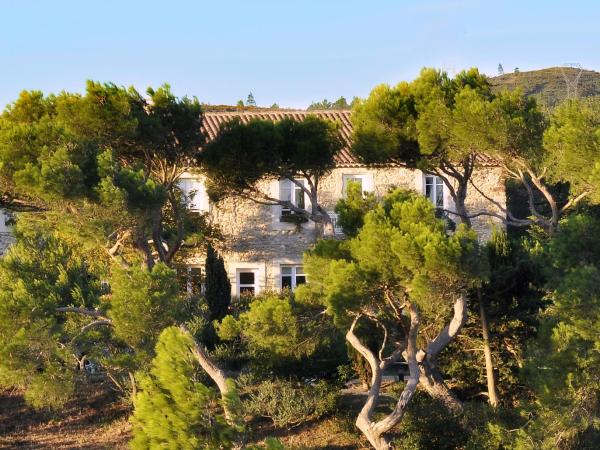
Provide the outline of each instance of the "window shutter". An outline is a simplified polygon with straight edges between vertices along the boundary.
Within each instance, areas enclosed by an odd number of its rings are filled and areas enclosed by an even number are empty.
[[[291,181],[287,179],[283,179],[279,181],[279,194],[278,196],[279,200],[287,201],[291,201],[292,190],[291,187]],[[289,209],[282,207],[282,210],[288,210],[289,212]]]
[[[420,170],[415,170],[414,173],[414,184],[415,182],[414,188],[417,192],[424,195],[425,193],[425,174]]]

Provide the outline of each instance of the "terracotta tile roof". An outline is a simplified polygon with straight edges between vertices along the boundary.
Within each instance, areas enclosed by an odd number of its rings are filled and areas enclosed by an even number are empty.
[[[335,158],[336,167],[363,167],[367,165],[352,154],[350,150],[352,133],[351,110],[317,110],[313,111],[297,110],[274,110],[262,109],[264,110],[240,111],[208,111],[204,112],[202,129],[205,133],[209,141],[216,137],[220,129],[221,124],[230,120],[235,117],[239,117],[243,123],[247,123],[253,119],[257,119],[277,121],[286,118],[292,118],[298,120],[302,120],[309,115],[315,115],[323,119],[326,119],[340,123],[340,132],[345,145]],[[489,155],[477,154],[477,160],[481,166],[498,166],[499,162]],[[385,166],[385,164],[374,164],[373,167],[381,166]]]
[[[298,120],[302,120],[309,115],[314,115],[320,118],[338,122],[340,125],[340,132],[345,145],[335,158],[336,165],[340,167],[352,167],[365,166],[356,157],[351,154],[350,150],[352,130],[352,125],[350,120],[351,110],[322,110],[314,111],[292,110],[255,110],[253,111],[215,112],[208,111],[204,113],[202,128],[206,135],[209,141],[215,138],[219,131],[221,124],[230,120],[235,117],[239,117],[244,124],[253,119],[257,119],[277,121],[286,118],[290,118]]]

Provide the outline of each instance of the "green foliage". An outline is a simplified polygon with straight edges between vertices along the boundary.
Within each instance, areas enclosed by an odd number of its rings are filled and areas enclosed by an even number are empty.
[[[452,350],[440,356],[448,376],[458,381],[457,386],[465,396],[475,395],[485,389],[487,384],[484,355],[480,349],[483,346],[479,302],[483,303],[491,337],[489,342],[494,362],[494,370],[499,398],[505,407],[519,405],[522,399],[532,394],[530,390],[524,383],[520,374],[525,358],[526,343],[537,333],[539,322],[539,315],[547,303],[544,299],[543,276],[523,241],[509,239],[504,231],[496,228],[484,249],[487,254],[488,276],[479,290],[472,292],[469,318],[456,342],[450,346]]]
[[[267,292],[256,297],[245,307],[225,317],[217,327],[219,337],[226,342],[215,349],[220,358],[230,367],[250,369],[259,377],[271,377],[273,373],[283,377],[290,376],[335,376],[338,365],[346,363],[344,339],[341,334],[322,313],[322,306],[316,302],[295,301],[290,292],[280,293]]]
[[[384,291],[389,290],[396,296],[402,297],[406,292],[425,314],[435,316],[449,308],[452,296],[475,285],[480,275],[479,251],[475,232],[462,226],[451,236],[446,234],[443,221],[436,218],[433,207],[427,199],[409,191],[396,190],[386,196],[376,209],[366,214],[363,227],[355,237],[348,241],[351,259],[318,255],[327,253],[320,246],[330,247],[330,244],[320,244],[306,256],[305,267],[311,284],[305,290],[298,290],[298,298],[308,297],[316,290],[323,298],[328,310],[339,324],[345,324],[349,313],[360,311],[364,306],[375,303],[384,308]]]
[[[214,390],[197,381],[199,368],[190,350],[192,343],[190,337],[181,333],[177,327],[168,327],[161,333],[156,346],[156,356],[153,360],[149,373],[140,375],[140,391],[134,399],[134,412],[131,419],[133,426],[133,438],[131,445],[133,449],[164,448],[193,449],[230,447],[235,430],[227,425],[217,395]]]
[[[417,79],[410,83],[402,82],[394,87],[383,85],[377,86],[365,100],[358,103],[353,109],[354,137],[353,151],[369,162],[387,162],[391,160],[399,160],[408,164],[418,164],[424,167],[438,165],[440,160],[460,160],[469,149],[456,144],[455,132],[461,127],[463,112],[462,103],[474,100],[488,101],[491,95],[488,80],[475,69],[462,72],[451,80],[446,73],[432,69],[423,69]]]
[[[375,207],[376,203],[376,199],[373,193],[366,193],[363,195],[360,183],[349,182],[346,189],[346,197],[338,201],[335,208],[335,212],[339,215],[337,223],[342,228],[345,235],[349,237],[355,236],[360,228],[364,225],[364,217],[367,212]]]
[[[114,266],[111,281],[110,317],[113,321],[115,335],[141,354],[150,353],[154,347],[158,336],[165,327],[172,325],[182,318],[182,311],[185,303],[179,293],[179,287],[176,280],[176,271],[159,262],[149,271],[136,266],[129,269]]]
[[[526,370],[527,379],[536,387],[537,403],[534,409],[537,418],[522,436],[523,443],[534,442],[538,448],[595,448],[600,441],[600,403],[599,399],[600,385],[597,375],[600,371],[599,346],[600,300],[597,287],[600,280],[600,245],[598,239],[600,231],[600,220],[588,215],[578,214],[564,220],[561,224],[561,231],[555,238],[547,242],[541,260],[546,270],[547,286],[551,303],[543,315],[539,335],[530,347]]]
[[[261,383],[252,389],[244,403],[244,407],[247,413],[257,416],[271,419],[276,426],[287,427],[298,425],[311,420],[318,419],[336,410],[338,397],[338,389],[323,380],[311,385],[306,385],[297,382],[281,380],[270,380]]]
[[[334,110],[339,109],[343,110],[345,109],[349,109],[350,107],[345,97],[341,96],[337,101],[331,102],[326,99],[322,101],[318,102],[314,102],[309,105],[307,109],[308,111],[321,110],[328,110],[332,109]]]
[[[176,179],[183,170],[197,163],[200,147],[205,140],[201,130],[202,117],[199,101],[185,97],[180,99],[172,94],[168,85],[147,90],[147,100],[134,89],[88,81],[84,95],[63,92],[45,97],[41,92],[25,92],[0,115],[0,174],[2,194],[44,207],[45,211],[88,218],[86,232],[91,230],[91,225],[100,215],[104,224],[95,231],[103,234],[98,241],[114,240],[118,236],[132,236],[119,242],[129,251],[134,250],[147,258],[150,238],[162,262],[170,263],[187,232],[185,213],[180,202]],[[174,251],[170,255],[159,245],[161,237]]]
[[[72,354],[79,353],[81,318],[57,312],[56,308],[71,306],[94,309],[99,306],[100,284],[97,275],[92,272],[87,262],[78,251],[59,239],[37,235],[19,240],[0,261],[0,372],[0,385],[23,388],[27,401],[36,407],[50,406],[58,407],[72,396],[77,377],[73,370],[75,363]]]
[[[214,249],[210,244],[207,249],[207,255],[205,263],[205,271],[206,275],[205,282],[205,290],[204,297],[208,305],[210,312],[210,320],[221,320],[227,315],[231,301],[231,285],[225,267],[223,259]]]
[[[248,341],[251,348],[260,351],[269,353],[274,357],[287,357],[300,356],[315,349],[307,344],[302,345],[303,336],[298,312],[294,308],[289,298],[275,293],[268,293],[255,298],[250,304],[248,311],[241,313],[237,319],[228,315],[218,327],[219,336],[226,340],[231,340],[241,335]]]
[[[324,175],[334,166],[333,157],[342,146],[341,140],[334,124],[315,117],[311,116],[300,122],[289,118],[278,122],[253,120],[246,124],[234,119],[222,125],[218,138],[207,144],[202,154],[202,163],[209,179],[209,195],[215,199],[252,192],[256,190],[258,181],[265,177],[288,178],[303,173],[311,177]]]
[[[597,203],[600,199],[600,138],[600,99],[595,98],[584,100],[568,100],[554,110],[551,117],[549,126],[544,135],[544,146],[546,150],[546,164],[550,169],[550,174],[553,181],[561,181],[570,183],[571,194],[575,196],[587,191],[592,191],[592,200]]]

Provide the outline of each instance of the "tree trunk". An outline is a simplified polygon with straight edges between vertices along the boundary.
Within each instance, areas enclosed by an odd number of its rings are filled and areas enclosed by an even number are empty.
[[[431,396],[441,401],[451,410],[457,412],[462,412],[463,408],[462,402],[452,393],[445,383],[441,374],[437,367],[437,356],[456,338],[467,318],[467,307],[468,299],[465,292],[457,297],[454,304],[454,313],[453,317],[446,327],[430,342],[425,350],[419,350],[416,358],[419,364],[420,374],[420,381]]]
[[[354,333],[354,329],[360,317],[356,317],[350,329],[346,334],[346,338],[351,345],[368,361],[371,368],[371,386],[367,395],[367,399],[355,422],[357,426],[376,450],[388,450],[392,448],[389,439],[384,435],[401,421],[408,405],[416,391],[419,380],[419,369],[416,357],[417,349],[416,344],[419,322],[418,312],[415,305],[409,304],[411,323],[407,339],[406,357],[409,367],[410,375],[394,409],[390,414],[376,422],[372,420],[379,398],[383,371],[393,362],[397,360],[399,356],[395,357],[391,356],[382,360],[375,355],[369,348],[362,343]]]
[[[136,397],[137,393],[137,384],[134,375],[131,371],[128,371],[128,374],[131,386],[131,398],[133,399]]]
[[[483,343],[486,371],[487,386],[488,390],[489,402],[492,407],[496,407],[498,405],[498,401],[495,377],[494,373],[492,355],[490,346],[489,327],[485,310],[483,303],[482,304],[481,292],[479,292],[479,304],[481,325],[482,327]]]
[[[234,381],[226,375],[225,371],[219,367],[213,359],[209,355],[203,345],[196,341],[185,325],[180,325],[180,330],[185,334],[189,335],[192,339],[193,345],[191,349],[194,356],[202,368],[216,384],[220,392],[225,417],[229,425],[238,428],[242,425],[235,403],[239,401],[235,387]]]
[[[420,372],[420,383],[431,397],[439,401],[449,410],[458,414],[463,412],[464,408],[463,404],[447,386],[439,370],[427,359],[419,364]]]

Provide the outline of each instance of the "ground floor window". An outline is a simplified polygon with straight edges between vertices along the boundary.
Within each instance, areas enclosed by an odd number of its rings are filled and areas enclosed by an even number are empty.
[[[237,272],[237,296],[254,296],[258,291],[257,278],[258,278],[255,270],[247,269],[239,269]]]
[[[204,291],[204,285],[203,272],[201,267],[197,266],[188,266],[186,273],[186,289],[188,293],[195,295],[201,295]]]
[[[294,290],[298,286],[302,284],[306,283],[306,276],[302,265],[285,265],[281,267],[281,285],[282,289],[288,288]]]

